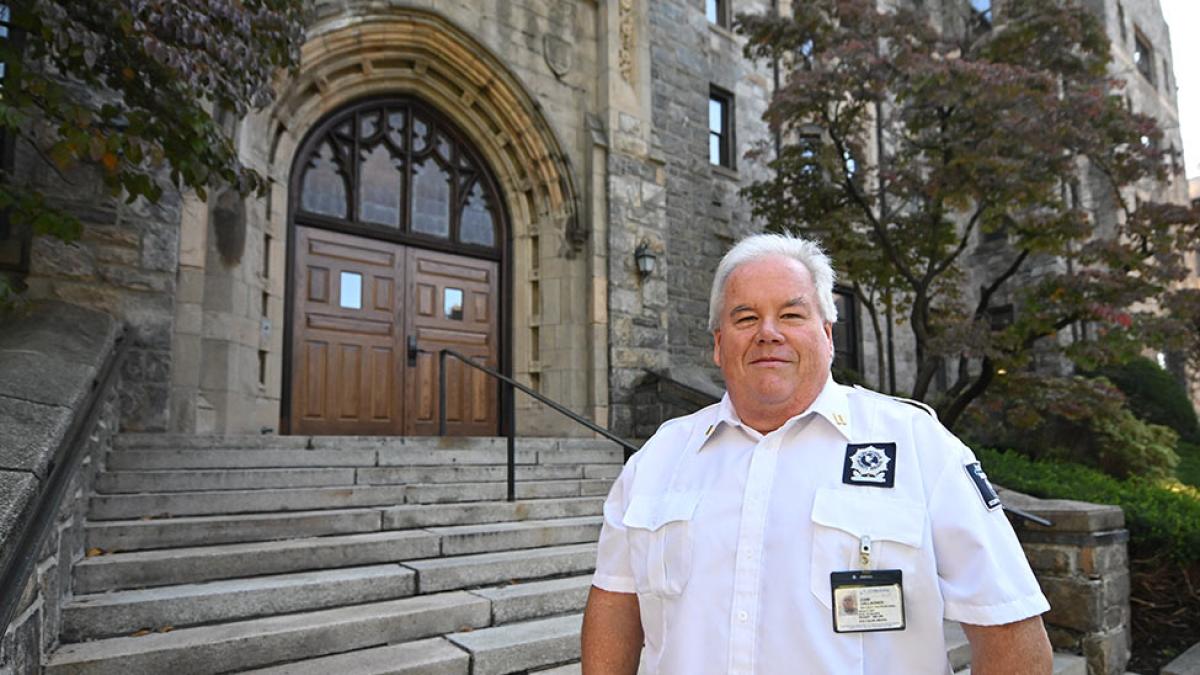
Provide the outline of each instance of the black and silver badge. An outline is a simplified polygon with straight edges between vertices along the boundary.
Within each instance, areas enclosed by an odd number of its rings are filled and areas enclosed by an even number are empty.
[[[988,480],[986,474],[983,470],[980,461],[965,465],[966,471],[974,483],[986,507],[990,511],[996,509],[1001,505],[1001,501],[996,492]]]
[[[842,480],[844,484],[889,488],[894,486],[896,463],[896,443],[871,443],[867,444],[847,444]]]

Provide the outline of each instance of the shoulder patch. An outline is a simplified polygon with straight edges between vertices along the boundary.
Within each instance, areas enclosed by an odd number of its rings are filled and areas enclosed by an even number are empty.
[[[981,463],[977,461],[966,465],[963,467],[974,484],[987,510],[992,511],[1001,506],[1001,501],[982,468]]]
[[[858,391],[878,397],[910,405],[924,412],[936,420],[937,418],[936,412],[928,405],[922,402],[911,399],[881,393],[855,384],[854,388]]]

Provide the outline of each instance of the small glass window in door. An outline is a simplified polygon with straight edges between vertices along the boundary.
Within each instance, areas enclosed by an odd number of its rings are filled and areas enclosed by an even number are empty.
[[[452,320],[463,321],[463,303],[464,295],[462,289],[448,287],[444,289],[444,318]]]
[[[340,297],[339,304],[341,308],[358,309],[362,309],[362,274],[351,272],[341,272],[340,277]]]

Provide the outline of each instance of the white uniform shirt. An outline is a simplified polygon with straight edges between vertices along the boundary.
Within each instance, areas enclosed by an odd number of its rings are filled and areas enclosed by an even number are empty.
[[[966,467],[975,461],[972,452],[923,409],[873,392],[841,386],[830,380],[809,409],[765,436],[741,423],[727,398],[692,415],[666,422],[626,466],[607,499],[593,584],[603,590],[638,594],[645,641],[641,672],[667,675],[813,673],[949,674],[943,635],[943,618],[979,625],[1008,623],[1043,613],[1049,608],[1002,510],[989,508]],[[859,548],[863,534],[873,541],[869,568],[902,570],[906,629],[892,632],[834,633],[830,572],[860,569]],[[843,482],[849,444],[896,443],[893,488]]]

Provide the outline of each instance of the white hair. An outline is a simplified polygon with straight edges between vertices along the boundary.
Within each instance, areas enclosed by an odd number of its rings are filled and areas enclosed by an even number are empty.
[[[822,318],[829,323],[837,322],[837,311],[833,295],[833,288],[836,276],[829,258],[816,242],[791,235],[775,234],[756,234],[744,238],[728,251],[719,264],[713,282],[710,299],[708,328],[711,333],[719,327],[726,282],[735,269],[747,262],[774,255],[787,257],[803,264],[812,277]]]

